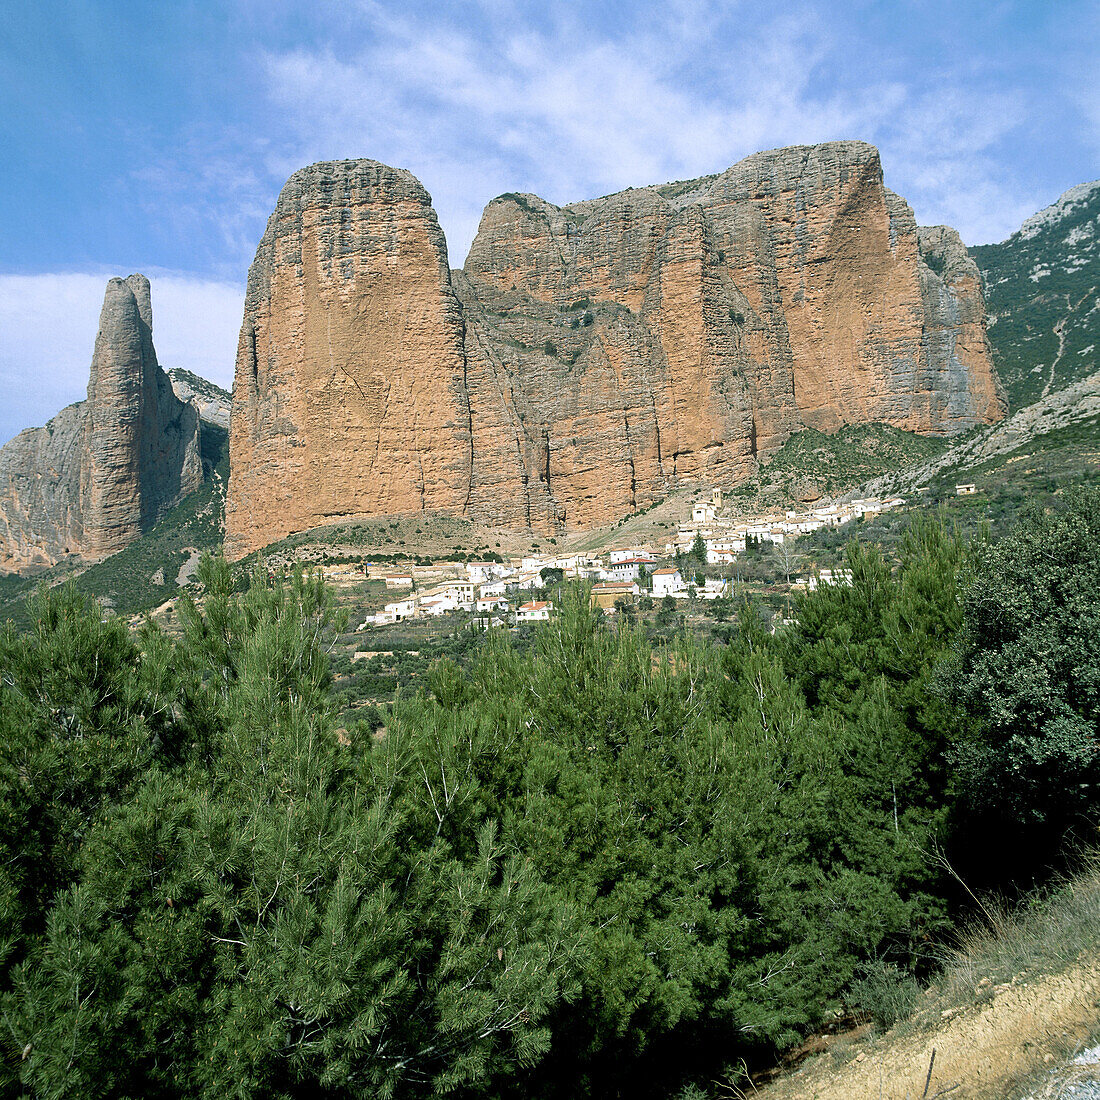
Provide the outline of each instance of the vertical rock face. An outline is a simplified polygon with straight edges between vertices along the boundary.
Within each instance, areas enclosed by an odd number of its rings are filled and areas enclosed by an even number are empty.
[[[498,393],[471,385],[475,445],[474,502],[500,522],[587,526],[645,507],[685,479],[732,485],[803,425],[831,432],[850,422],[879,421],[918,432],[950,433],[1002,418],[1006,406],[990,359],[978,273],[953,229],[917,230],[909,205],[884,187],[877,150],[861,142],[843,142],[755,154],[717,177],[637,190],[558,208],[530,195],[505,195],[489,204],[457,287],[466,312],[470,379],[500,378],[518,411],[507,423]],[[523,471],[509,479],[503,472],[523,454]],[[479,500],[479,481],[493,486],[487,500]]]
[[[151,526],[165,510],[201,483],[198,410],[177,398],[157,362],[152,340],[152,319],[149,282],[142,274],[108,282],[94,351],[87,400],[67,408],[44,427],[27,430],[0,450],[0,568],[17,568],[34,564],[51,564],[69,554],[95,561],[125,547]]]
[[[927,376],[922,379],[922,391],[929,395],[928,415],[934,422],[957,423],[987,423],[1003,419],[1008,404],[997,376],[985,369],[992,356],[986,325],[986,313],[979,270],[954,229],[942,225],[918,229],[921,287],[925,318]]]
[[[71,554],[79,554],[83,544],[83,524],[80,509],[80,484],[83,453],[85,402],[80,402],[63,409],[44,426],[26,429],[0,449],[0,571],[10,571],[32,566],[48,566]]]
[[[284,187],[250,270],[236,369],[230,435],[231,480],[227,506],[227,553],[237,556],[296,531],[342,516],[432,510],[461,511],[466,507],[471,458],[461,310],[451,288],[444,239],[425,189],[408,173],[363,160],[315,165],[295,173]]]
[[[734,485],[802,426],[831,431],[851,422],[879,421],[919,432],[950,433],[1003,417],[1006,405],[990,360],[978,274],[953,230],[917,230],[909,205],[885,188],[877,150],[860,142],[841,142],[755,154],[716,177],[624,192],[559,208],[531,195],[507,194],[489,203],[463,271],[447,277],[443,245],[428,198],[410,176],[367,161],[315,166],[292,177],[269,224],[251,273],[234,394],[229,522],[230,552],[239,555],[289,533],[342,515],[432,508],[549,532],[607,522],[646,506],[686,481]],[[394,319],[400,319],[402,339],[392,341]]]

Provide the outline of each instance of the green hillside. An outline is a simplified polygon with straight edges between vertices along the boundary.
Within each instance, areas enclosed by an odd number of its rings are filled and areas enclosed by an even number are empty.
[[[1100,366],[1100,229],[1100,180],[1069,189],[1058,201],[1027,220],[1016,233],[1000,244],[971,247],[970,251],[983,275],[995,363],[1007,390],[1012,411],[1018,409],[1095,372]]]

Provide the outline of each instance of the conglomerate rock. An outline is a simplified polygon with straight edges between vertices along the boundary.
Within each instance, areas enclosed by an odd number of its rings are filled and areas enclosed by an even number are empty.
[[[347,515],[399,513],[427,509],[461,512],[466,508],[471,468],[469,405],[465,390],[462,313],[452,290],[444,239],[427,193],[410,173],[365,160],[313,165],[295,173],[282,190],[250,270],[236,367],[230,434],[230,488],[227,500],[227,553],[236,557],[291,533]]]
[[[199,416],[195,407],[176,398],[168,379],[158,365],[153,344],[149,281],[141,274],[109,280],[101,314],[86,401],[65,408],[44,427],[28,429],[0,449],[0,568],[17,569],[32,565],[50,565],[71,554],[92,562],[122,549],[151,527],[165,510],[200,484]]]
[[[462,272],[447,272],[445,245],[427,194],[410,175],[366,160],[317,165],[294,174],[282,194],[251,268],[234,392],[227,548],[235,557],[297,530],[343,517],[425,509],[552,533],[607,522],[649,505],[685,481],[733,486],[802,426],[832,431],[848,423],[876,421],[923,433],[953,433],[1003,417],[1006,404],[990,360],[980,284],[957,234],[944,228],[918,231],[909,206],[884,187],[877,150],[860,142],[841,142],[755,154],[716,177],[625,192],[560,208],[531,195],[507,194],[489,203]]]

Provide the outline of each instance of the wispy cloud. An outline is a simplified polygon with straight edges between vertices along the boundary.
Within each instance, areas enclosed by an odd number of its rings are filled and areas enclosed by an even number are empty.
[[[122,272],[90,272],[0,276],[0,332],[19,333],[19,339],[0,341],[0,390],[6,397],[0,408],[0,442],[4,442],[24,428],[44,423],[64,406],[85,397],[106,280]],[[234,284],[201,280],[180,273],[149,271],[154,315],[154,340],[162,366],[183,366],[227,388],[232,385],[233,359],[243,308],[243,292]]]
[[[427,14],[397,16],[376,4],[364,5],[365,45],[266,53],[263,58],[272,99],[287,116],[298,139],[280,153],[277,165],[287,170],[311,159],[367,155],[412,169],[432,191],[456,264],[462,261],[486,200],[503,190],[532,190],[562,203],[626,187],[717,171],[763,147],[856,137],[881,144],[888,178],[929,221],[953,217],[966,238],[1007,235],[1026,211],[998,187],[995,163],[984,154],[1018,122],[1017,103],[994,94],[979,104],[950,73],[937,74],[934,88],[874,74],[851,85],[825,78],[830,67],[851,68],[850,48],[810,6],[769,18],[748,18],[744,6],[684,2],[652,7],[625,32],[600,30],[571,9],[538,26],[514,17],[522,4],[488,3],[493,19],[473,29]]]

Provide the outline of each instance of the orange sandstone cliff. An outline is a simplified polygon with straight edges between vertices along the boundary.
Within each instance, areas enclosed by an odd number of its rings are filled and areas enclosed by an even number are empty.
[[[612,521],[689,482],[734,485],[801,427],[835,430],[847,423],[876,421],[923,433],[951,433],[1002,418],[1006,405],[990,359],[978,273],[953,229],[918,229],[907,203],[884,187],[877,150],[860,142],[841,142],[755,154],[714,178],[640,189],[558,208],[532,195],[505,195],[489,203],[463,271],[447,272],[445,245],[427,194],[410,175],[366,160],[317,165],[295,174],[284,188],[250,273],[234,391],[226,549],[235,557],[298,530],[347,516],[437,510],[550,533]]]

